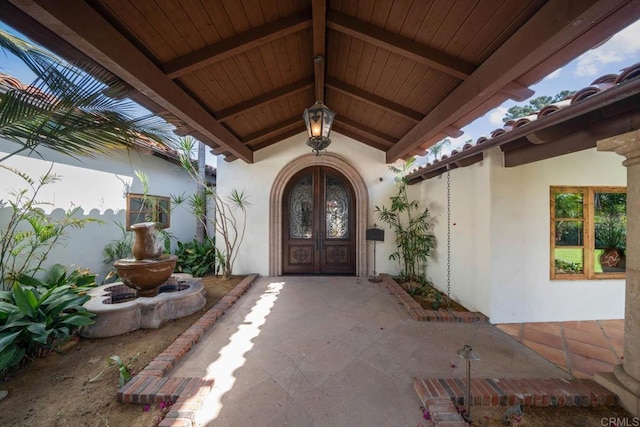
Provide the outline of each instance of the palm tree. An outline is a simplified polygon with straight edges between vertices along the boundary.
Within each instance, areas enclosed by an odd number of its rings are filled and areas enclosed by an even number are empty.
[[[123,146],[130,146],[136,139],[147,138],[160,143],[172,139],[169,125],[161,119],[152,115],[135,118],[136,104],[124,98],[127,89],[123,83],[102,68],[95,65],[85,65],[80,69],[57,58],[48,52],[0,29],[0,48],[12,53],[22,60],[38,77],[31,86],[11,88],[0,92],[0,137],[20,145],[18,149],[2,158],[0,162],[22,151],[37,152],[37,148],[44,147],[72,156],[90,156]]]
[[[449,138],[445,138],[445,139],[433,145],[427,153],[433,155],[434,161],[438,160],[438,156],[441,152],[442,150],[445,146],[449,146],[451,145],[451,141]]]

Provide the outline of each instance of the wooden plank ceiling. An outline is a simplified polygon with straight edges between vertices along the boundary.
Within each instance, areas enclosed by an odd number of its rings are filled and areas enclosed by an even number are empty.
[[[253,153],[303,131],[302,111],[320,99],[337,113],[334,130],[385,152],[387,162],[419,153],[446,136],[460,136],[460,128],[508,98],[522,101],[533,94],[528,86],[640,17],[638,0],[542,0],[520,1],[486,0],[189,0],[67,0],[63,1],[11,0],[0,5],[0,19],[64,56],[84,57],[97,62],[128,83],[135,99],[177,124],[181,134],[192,133],[229,161],[239,159],[253,163]]]

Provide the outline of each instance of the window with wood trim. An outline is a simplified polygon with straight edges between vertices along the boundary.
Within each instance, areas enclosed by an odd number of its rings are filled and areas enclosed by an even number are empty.
[[[127,193],[127,205],[126,228],[128,231],[131,225],[142,222],[155,222],[159,224],[159,228],[168,228],[170,225],[170,198],[162,196],[143,194]]]
[[[583,279],[613,279],[625,277],[626,261],[625,257],[627,220],[626,211],[626,187],[551,187],[550,196],[550,246],[551,250],[550,263],[551,279],[562,280]]]

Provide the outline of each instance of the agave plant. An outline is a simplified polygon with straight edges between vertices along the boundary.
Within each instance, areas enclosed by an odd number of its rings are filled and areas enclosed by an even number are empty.
[[[110,73],[96,65],[83,65],[81,69],[62,61],[46,51],[6,32],[0,30],[0,47],[18,56],[38,77],[31,86],[11,88],[0,92],[0,136],[19,145],[19,149],[5,156],[0,162],[11,156],[24,151],[37,152],[37,148],[44,147],[75,157],[103,153],[113,148],[131,145],[136,139],[147,138],[159,142],[171,140],[170,125],[152,114],[135,118],[136,104],[125,98],[128,88]]]

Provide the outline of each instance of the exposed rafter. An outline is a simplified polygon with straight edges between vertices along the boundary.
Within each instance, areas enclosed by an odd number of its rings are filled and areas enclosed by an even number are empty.
[[[274,90],[257,97],[220,111],[216,115],[217,119],[222,122],[223,122],[236,115],[242,114],[250,110],[281,99],[282,98],[289,96],[308,89],[312,87],[314,83],[310,80],[303,80]]]
[[[379,145],[388,148],[394,145],[395,139],[391,136],[387,135],[383,133],[370,128],[366,128],[361,124],[345,117],[344,116],[336,115],[335,124],[339,124],[359,134],[367,137],[368,139],[376,141]]]
[[[293,118],[253,133],[246,136],[242,141],[246,144],[254,144],[258,141],[271,137],[278,136],[286,131],[297,128],[301,133],[304,129],[304,123],[302,119],[298,117]]]
[[[475,66],[459,59],[427,46],[386,30],[330,9],[328,15],[327,26],[331,29],[351,36],[409,58],[433,68],[463,80],[473,73]]]
[[[346,126],[341,125],[341,123],[336,122],[333,127],[333,130],[338,133],[345,135],[373,148],[384,151],[388,148],[387,144],[383,144],[358,132],[357,132]]]
[[[404,156],[415,147],[421,145],[442,131],[446,124],[454,122],[480,106],[505,86],[536,66],[596,24],[601,19],[618,10],[628,2],[624,0],[607,1],[584,0],[577,2],[548,2],[471,75],[455,89],[418,124],[387,152],[387,162],[392,162]]]
[[[289,130],[275,136],[255,143],[249,146],[254,152],[268,147],[277,143],[285,139],[298,134],[303,131],[303,129],[297,128],[293,128]]]
[[[312,0],[313,39],[314,63],[315,91],[315,100],[324,102],[325,77],[326,63],[326,19],[327,9],[326,0]]]
[[[311,11],[307,10],[300,14],[283,18],[245,32],[233,37],[205,47],[170,61],[162,66],[163,71],[171,78],[175,78],[198,69],[277,39],[284,36],[298,32],[311,26]]]
[[[326,86],[330,88],[371,105],[381,108],[391,113],[412,121],[417,123],[424,118],[424,114],[378,96],[359,88],[341,81],[329,77],[326,81]]]
[[[83,0],[70,0],[62,2],[27,0],[16,0],[11,2],[18,8],[57,34],[70,44],[139,91],[143,93],[162,108],[168,111],[211,140],[227,148],[233,154],[249,163],[253,163],[253,153],[182,89],[178,86],[107,21]]]

